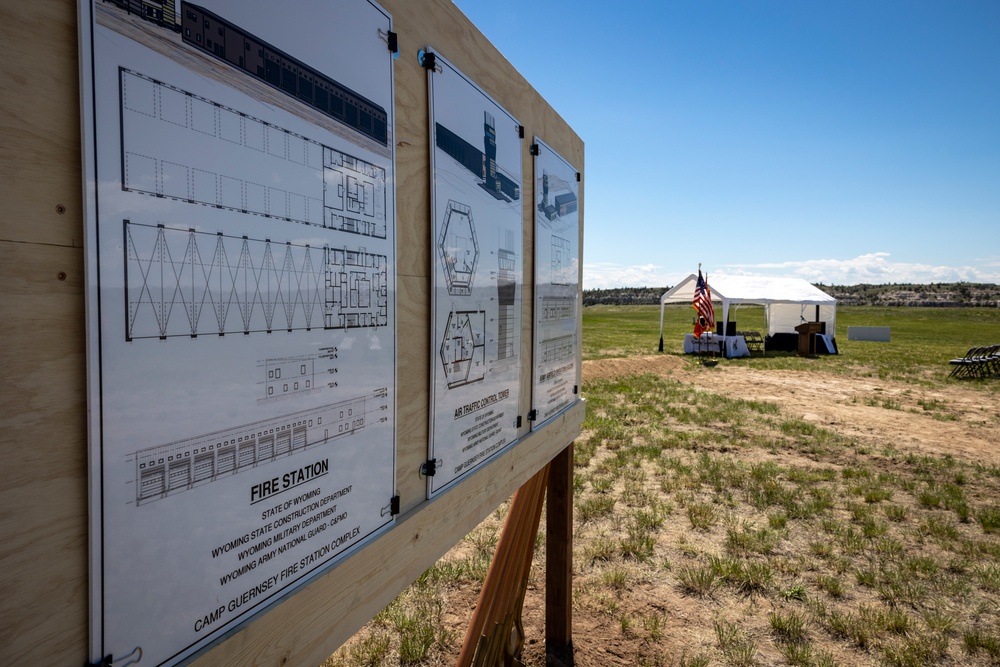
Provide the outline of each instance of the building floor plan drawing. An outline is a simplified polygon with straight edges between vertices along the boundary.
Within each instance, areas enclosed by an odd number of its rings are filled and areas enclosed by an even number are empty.
[[[387,258],[360,250],[321,247],[173,228],[124,220],[125,284],[128,306],[126,340],[214,334],[241,333],[387,326]]]
[[[567,359],[572,359],[575,351],[575,336],[571,335],[561,336],[562,337],[548,339],[542,342],[539,346],[541,353],[541,363],[546,364],[557,363]]]
[[[125,129],[122,147],[122,183],[125,190],[326,228],[386,239],[386,170],[268,122],[126,68],[120,68],[121,113]],[[273,173],[281,171],[282,179],[275,183]],[[245,158],[232,162],[233,152]]]
[[[447,379],[447,387],[451,389],[484,379],[487,369],[485,353],[486,347],[486,311],[479,311],[454,311],[450,313],[440,348],[440,358],[443,371]]]
[[[339,248],[325,248],[325,328],[330,329],[346,329],[362,327],[383,327],[388,325],[387,262],[386,257],[365,252],[364,249],[354,250]]]
[[[479,248],[471,208],[453,200],[448,200],[437,244],[439,257],[444,270],[448,293],[454,296],[471,294],[477,265],[479,260]]]
[[[324,205],[326,209],[325,227],[376,238],[386,239],[385,197],[385,170],[324,146]]]

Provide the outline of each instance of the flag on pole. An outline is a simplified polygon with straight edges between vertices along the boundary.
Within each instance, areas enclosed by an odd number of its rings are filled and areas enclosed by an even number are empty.
[[[699,266],[699,272],[693,299],[693,307],[698,313],[694,329],[694,334],[698,336],[707,331],[711,332],[715,327],[715,321],[714,310],[711,299],[711,293],[706,279],[702,278],[702,273]]]

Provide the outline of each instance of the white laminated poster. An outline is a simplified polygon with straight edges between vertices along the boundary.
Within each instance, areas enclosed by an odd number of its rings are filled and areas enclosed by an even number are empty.
[[[260,0],[96,1],[80,4],[85,180],[91,488],[91,651],[95,660],[113,655],[115,664],[172,665],[184,662],[318,574],[394,521],[396,353],[393,58],[386,45],[392,17],[370,0],[286,4]]]
[[[578,336],[580,271],[579,260],[580,241],[579,186],[577,170],[536,136],[535,139],[534,175],[535,181],[535,260],[534,357],[532,391],[532,430],[537,429],[550,419],[579,400],[581,347]]]
[[[435,464],[435,474],[428,477],[428,493],[431,497],[516,441],[518,432],[521,308],[523,262],[521,180],[522,130],[518,122],[465,76],[429,48],[422,56],[428,71],[432,149],[432,293],[430,458]]]

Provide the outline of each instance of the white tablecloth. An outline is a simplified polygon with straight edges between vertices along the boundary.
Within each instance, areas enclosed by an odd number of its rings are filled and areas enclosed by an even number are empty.
[[[700,339],[692,334],[686,334],[684,340],[684,350],[685,354],[702,353],[710,353],[714,352],[720,356],[733,357],[749,357],[750,353],[743,336],[724,336],[713,334],[703,334]]]

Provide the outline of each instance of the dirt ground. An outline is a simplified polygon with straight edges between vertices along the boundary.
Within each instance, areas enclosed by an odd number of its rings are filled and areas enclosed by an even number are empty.
[[[877,451],[896,449],[902,454],[950,455],[960,460],[1000,466],[1000,407],[985,394],[957,383],[932,389],[876,378],[858,378],[816,371],[757,370],[722,363],[707,368],[677,356],[654,355],[639,357],[584,361],[583,381],[653,372],[699,389],[740,399],[777,402],[786,418],[798,417],[855,439]],[[652,665],[683,665],[700,647],[714,642],[712,620],[705,616],[705,606],[672,588],[639,582],[628,593],[629,605],[657,609],[665,619],[663,634],[668,648],[650,646],[649,657],[641,662]],[[574,613],[575,652],[566,661],[549,660],[549,665],[637,665],[635,642],[624,639],[620,623],[604,614],[579,610]],[[544,572],[535,571],[536,586],[529,589],[524,608],[524,621],[528,637],[544,638]],[[523,657],[525,665],[546,665],[544,642],[540,639],[525,646]],[[728,602],[737,607],[763,606],[759,609],[743,608],[742,614],[767,615],[767,602],[734,599]],[[450,601],[457,614],[470,613],[476,602],[471,593]],[[757,664],[772,665],[788,664],[780,656],[762,645]],[[839,665],[857,664],[858,653],[842,653],[834,647],[831,655]]]
[[[692,391],[705,391],[739,399],[778,403],[783,419],[802,419],[850,438],[873,452],[945,456],[971,463],[1000,466],[1000,410],[995,394],[958,382],[928,386],[870,377],[850,377],[822,371],[758,370],[735,364],[702,365],[685,358],[667,355],[584,361],[583,382],[649,372],[689,385]],[[531,667],[572,665],[590,667],[639,665],[674,666],[723,663],[698,661],[716,645],[713,623],[721,615],[745,623],[746,632],[761,634],[768,615],[781,602],[761,596],[746,597],[722,590],[713,596],[711,604],[683,593],[667,576],[631,571],[628,588],[619,594],[620,611],[615,615],[600,607],[601,592],[581,590],[597,575],[584,562],[574,562],[574,601],[573,624],[574,645],[572,655],[545,656],[545,561],[536,557],[523,608],[523,624],[527,640],[522,655],[523,664]],[[453,665],[477,600],[479,586],[449,590],[443,609],[443,623],[452,637],[451,646],[422,664]],[[832,665],[881,665],[875,653],[852,650],[842,641],[823,644]],[[703,538],[684,521],[679,519],[664,524],[659,542],[673,545],[690,541],[691,547],[704,549]],[[621,611],[662,618],[659,641],[649,641],[649,628],[622,629]],[[788,665],[771,642],[761,640],[753,665]],[[781,464],[807,466],[811,462],[795,453],[785,451]],[[469,546],[460,542],[446,557],[460,557]],[[778,558],[793,563],[800,543]],[[947,665],[985,663],[951,659]],[[763,450],[746,454],[752,458],[770,456]],[[891,466],[895,455],[882,458]]]
[[[723,364],[703,368],[677,356],[652,355],[643,357],[583,361],[583,381],[650,372],[690,384],[694,387],[735,398],[779,403],[786,418],[798,417],[855,439],[880,450],[891,446],[902,452],[940,456],[951,455],[958,459],[990,465],[1000,465],[1000,429],[996,428],[1000,405],[986,401],[983,392],[967,388],[956,382],[943,388],[927,389],[907,384],[874,378],[859,378],[814,371],[757,370]],[[935,418],[935,410],[924,410],[920,403],[941,406],[942,411],[956,417],[953,422]],[[883,407],[887,403],[896,407],[890,410]]]

